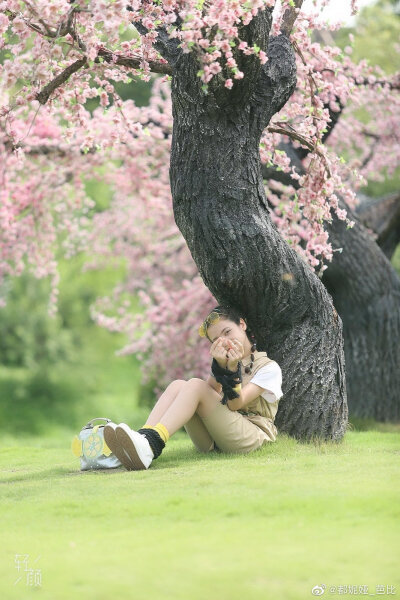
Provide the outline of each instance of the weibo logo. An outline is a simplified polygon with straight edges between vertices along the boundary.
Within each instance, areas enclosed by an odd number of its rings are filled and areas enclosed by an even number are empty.
[[[321,585],[317,585],[313,587],[311,591],[313,595],[320,596],[324,594],[326,587],[325,583]]]

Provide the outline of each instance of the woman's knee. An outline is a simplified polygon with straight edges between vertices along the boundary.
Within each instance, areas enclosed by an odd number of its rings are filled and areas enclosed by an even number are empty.
[[[196,413],[201,417],[207,416],[213,411],[215,407],[220,401],[220,394],[205,381],[198,378],[192,378],[187,383],[187,388],[188,393],[197,398],[198,402]]]
[[[168,386],[169,389],[176,390],[174,389],[179,390],[182,386],[188,382],[185,380],[173,380]]]
[[[199,378],[193,378],[187,381],[187,387],[193,391],[199,392],[202,397],[209,398],[220,398],[220,394],[212,387],[205,381]]]
[[[199,378],[190,378],[186,383],[191,386],[194,387],[201,387],[208,386],[208,384],[203,380]]]
[[[191,387],[197,387],[207,385],[205,381],[199,378],[192,378],[188,380],[186,380],[178,379],[171,382],[168,387],[176,388],[180,388],[184,386],[184,385],[188,385]]]

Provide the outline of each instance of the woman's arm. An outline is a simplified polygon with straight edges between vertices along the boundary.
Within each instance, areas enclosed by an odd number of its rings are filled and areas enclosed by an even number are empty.
[[[247,383],[240,391],[239,397],[232,400],[228,400],[227,406],[231,411],[235,411],[240,410],[244,408],[259,396],[263,393],[264,389],[257,385],[253,383]]]

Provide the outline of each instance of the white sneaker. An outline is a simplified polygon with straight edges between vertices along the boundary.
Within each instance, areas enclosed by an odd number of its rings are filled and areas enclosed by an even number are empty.
[[[116,436],[119,442],[128,455],[133,466],[131,468],[134,470],[139,470],[148,469],[154,457],[154,454],[146,437],[142,434],[133,430],[125,423],[120,423],[116,429]]]
[[[118,440],[116,435],[116,431],[117,425],[114,423],[107,423],[104,428],[104,439],[107,445],[112,452],[120,461],[124,465],[127,470],[133,470],[134,466],[131,461],[128,453],[124,449]]]

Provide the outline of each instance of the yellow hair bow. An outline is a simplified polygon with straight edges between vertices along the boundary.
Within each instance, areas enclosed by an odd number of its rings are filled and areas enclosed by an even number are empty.
[[[206,337],[207,335],[207,330],[209,326],[219,321],[221,317],[220,316],[218,312],[212,311],[208,316],[203,322],[198,331],[199,335],[202,337]]]

